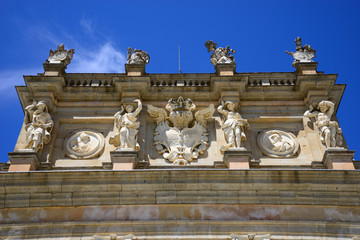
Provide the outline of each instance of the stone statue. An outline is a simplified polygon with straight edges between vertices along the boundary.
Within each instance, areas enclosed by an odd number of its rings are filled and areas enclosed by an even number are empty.
[[[249,126],[247,120],[242,118],[238,112],[235,112],[236,104],[230,101],[224,102],[219,106],[217,110],[223,115],[223,121],[222,126],[227,144],[222,146],[220,150],[222,153],[227,150],[231,148],[241,148],[241,144],[246,138],[245,131]]]
[[[217,48],[217,44],[210,40],[208,40],[205,44],[209,53],[210,52],[212,51],[211,58],[211,63],[214,65],[216,65],[220,63],[235,63],[235,58],[231,55],[235,53],[235,50],[229,48],[229,46],[225,47],[227,48],[223,48],[221,47]]]
[[[136,50],[138,49],[132,50],[134,49],[130,48],[131,47],[127,48],[127,63],[130,64],[145,64],[145,65],[149,63],[150,58],[148,54],[145,51],[141,50]]]
[[[302,47],[301,39],[302,38],[298,37],[295,39],[296,49],[296,53],[292,52],[284,51],[287,53],[292,56],[293,56],[294,60],[294,61],[292,64],[293,67],[295,67],[297,63],[302,62],[313,62],[312,58],[316,57],[315,56],[316,51],[313,49],[312,49],[310,45],[304,45],[306,46]]]
[[[110,138],[109,142],[119,148],[117,150],[128,150],[137,151],[141,148],[137,142],[137,135],[140,124],[137,120],[137,116],[140,112],[142,108],[141,100],[137,99],[133,101],[138,103],[138,107],[134,110],[133,105],[128,105],[125,107],[126,113],[122,115],[124,111],[124,106],[121,106],[121,110],[114,115],[115,121],[115,125],[119,132],[114,136]]]
[[[49,143],[51,137],[50,134],[52,130],[53,124],[52,118],[48,112],[47,106],[44,100],[38,102],[34,101],[33,103],[25,108],[25,117],[24,121],[26,126],[26,144],[25,149],[31,149],[35,151],[42,149],[45,144]]]
[[[330,101],[326,101],[324,100],[319,103],[317,107],[319,109],[315,110],[311,104],[308,109],[304,114],[305,117],[313,118],[316,120],[315,123],[318,128],[320,132],[321,141],[327,148],[334,147],[338,147],[343,143],[342,135],[342,131],[337,122],[335,121],[331,121],[331,117],[334,111],[335,104]]]
[[[271,236],[270,234],[260,235],[253,234],[243,235],[231,234],[229,238],[227,239],[232,240],[271,240]]]
[[[158,153],[162,155],[167,160],[176,165],[188,165],[190,162],[198,159],[199,154],[203,154],[206,149],[208,144],[207,129],[206,127],[208,119],[212,117],[215,110],[213,104],[206,108],[195,113],[195,122],[193,112],[197,108],[191,99],[184,100],[181,96],[176,100],[171,98],[165,108],[170,112],[169,116],[165,109],[159,108],[148,104],[148,112],[155,120],[157,124],[154,135],[154,144]]]
[[[66,51],[63,43],[62,42],[59,46],[58,44],[58,49],[54,51],[52,50],[50,50],[49,56],[47,60],[46,59],[46,63],[63,63],[66,65],[70,64],[71,61],[73,57],[74,51],[74,49],[67,50]]]

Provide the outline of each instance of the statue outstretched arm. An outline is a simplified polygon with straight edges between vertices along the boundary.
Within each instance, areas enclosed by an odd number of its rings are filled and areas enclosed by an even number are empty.
[[[138,103],[138,107],[137,108],[133,113],[136,117],[140,112],[142,109],[142,104],[140,100],[138,99],[137,99],[133,101]]]
[[[317,111],[313,111],[313,106],[311,105],[309,105],[309,110],[307,110],[304,114],[305,117],[309,117],[310,118],[315,117],[317,116],[319,112]]]
[[[222,102],[222,104],[217,108],[218,112],[220,112],[222,114],[226,117],[228,115],[229,111],[226,110],[222,108],[224,107],[224,102]]]

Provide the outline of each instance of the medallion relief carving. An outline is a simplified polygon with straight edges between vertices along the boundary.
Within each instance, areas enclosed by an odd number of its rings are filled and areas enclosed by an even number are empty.
[[[148,104],[148,112],[155,120],[157,124],[154,134],[154,144],[158,153],[162,155],[167,160],[176,165],[187,165],[192,161],[197,160],[199,155],[203,154],[208,145],[207,119],[211,118],[215,110],[213,103],[208,107],[193,114],[196,107],[191,99],[184,100],[181,96],[178,100],[170,99],[165,109],[159,108]]]
[[[280,130],[268,130],[262,132],[258,135],[257,142],[259,147],[263,154],[272,157],[276,157],[280,158],[283,157],[291,157],[295,155],[299,149],[299,145],[294,134]]]
[[[96,157],[101,153],[104,148],[104,136],[100,133],[88,130],[81,130],[74,133],[69,137],[66,140],[64,144],[64,151],[67,156],[73,159],[88,159]]]

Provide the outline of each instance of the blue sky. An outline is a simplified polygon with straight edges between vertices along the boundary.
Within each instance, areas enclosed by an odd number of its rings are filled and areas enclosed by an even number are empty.
[[[360,89],[360,81],[358,76],[360,47],[360,0],[328,1],[305,0],[301,1],[194,1],[53,1],[33,1],[0,0],[0,9],[1,54],[0,61],[0,104],[2,135],[0,150],[0,162],[8,161],[7,152],[12,152],[23,121],[23,113],[15,91],[14,85],[24,85],[22,75],[30,75],[43,72],[42,64],[48,56],[49,50],[56,48],[58,44],[64,42],[66,49],[75,48],[75,55],[66,72],[123,72],[127,47],[142,49],[149,53],[151,59],[146,69],[148,73],[178,73],[178,42],[181,41],[181,66],[183,73],[206,72],[215,72],[204,44],[206,40],[213,40],[221,46],[228,45],[236,51],[237,72],[292,72],[292,58],[283,51],[295,51],[294,39],[298,36],[302,37],[303,43],[311,45],[317,52],[315,60],[319,62],[318,70],[327,73],[339,73],[337,84],[348,84],[337,115],[350,150],[357,150],[356,159],[360,159],[360,148],[358,143],[359,129],[356,120],[360,117],[357,94]]]

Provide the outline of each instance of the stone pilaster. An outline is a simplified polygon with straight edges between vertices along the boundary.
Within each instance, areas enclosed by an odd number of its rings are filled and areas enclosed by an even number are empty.
[[[36,152],[35,152],[31,150],[23,149],[25,150],[21,150],[14,152],[12,152],[8,153],[9,158],[11,163],[8,171],[10,172],[19,171],[33,171],[39,168],[40,166],[40,162]]]
[[[251,151],[249,151],[245,148],[239,148],[237,149],[230,149],[225,151],[224,154],[224,162],[226,166],[230,169],[250,169],[250,163],[251,155]]]
[[[113,166],[112,169],[115,170],[130,170],[135,168],[137,157],[138,151],[125,151],[118,150],[114,151],[111,151],[110,153],[111,161]]]

